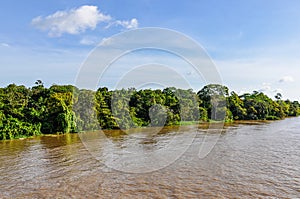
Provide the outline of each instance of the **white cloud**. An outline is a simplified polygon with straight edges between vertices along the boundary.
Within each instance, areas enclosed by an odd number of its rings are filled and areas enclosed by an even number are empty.
[[[273,89],[273,93],[282,93],[284,91],[282,89],[278,88],[274,90]]]
[[[6,47],[10,47],[10,45],[6,43],[0,43],[1,46]]]
[[[291,76],[286,76],[282,77],[279,81],[281,83],[289,82],[293,82],[294,80],[295,79]]]
[[[96,37],[95,37],[88,36],[84,37],[81,39],[79,43],[83,45],[97,45],[99,41]]]
[[[103,38],[100,43],[100,46],[107,46],[111,44],[112,44],[113,38]]]
[[[72,9],[68,11],[58,11],[51,15],[44,17],[40,16],[33,19],[32,21],[32,25],[41,30],[45,31],[49,31],[49,36],[61,36],[63,33],[76,34],[83,32],[87,29],[95,29],[98,23],[107,21],[111,20],[111,17],[102,13],[98,10],[97,6],[90,6],[86,5],[80,7],[77,9]]]
[[[258,91],[261,92],[269,92],[271,89],[271,84],[269,83],[263,83],[262,86]]]
[[[122,21],[113,19],[110,15],[107,15],[99,11],[97,6],[84,5],[78,8],[74,8],[70,10],[64,11],[58,11],[53,14],[49,15],[45,17],[39,16],[33,19],[32,20],[31,24],[35,27],[43,31],[48,31],[48,35],[52,37],[58,37],[65,33],[72,34],[78,34],[84,32],[88,29],[94,30],[97,26],[100,23],[117,24],[122,26],[128,29],[137,28],[138,26],[138,21],[134,18],[129,21]]]
[[[138,20],[135,18],[134,18],[129,21],[122,21],[118,20],[115,22],[116,24],[121,26],[127,29],[134,29],[138,27]]]

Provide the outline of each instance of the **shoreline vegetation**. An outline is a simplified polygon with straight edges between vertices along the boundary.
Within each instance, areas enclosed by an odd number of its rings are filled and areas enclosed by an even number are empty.
[[[11,84],[4,88],[0,88],[0,140],[12,139],[29,137],[39,135],[52,134],[75,133],[85,131],[101,129],[128,129],[137,127],[154,126],[166,126],[185,125],[218,122],[223,121],[227,123],[235,121],[247,122],[258,121],[277,120],[300,115],[300,105],[298,101],[283,100],[280,93],[276,94],[275,101],[263,93],[255,91],[239,95],[233,91],[229,94],[229,90],[226,86],[215,84],[205,85],[200,91],[195,92],[191,89],[187,90],[169,87],[162,90],[158,89],[149,89],[137,90],[133,88],[110,91],[107,87],[102,87],[95,91],[83,89],[79,89],[71,85],[53,85],[49,88],[44,87],[42,81],[38,80],[33,87],[29,88],[22,85]]]

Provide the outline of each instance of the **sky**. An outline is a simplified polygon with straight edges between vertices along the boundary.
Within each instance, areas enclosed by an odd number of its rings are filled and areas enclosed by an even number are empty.
[[[299,84],[300,64],[300,1],[296,0],[285,1],[281,0],[231,0],[227,1],[217,0],[204,1],[200,0],[173,1],[169,0],[75,0],[46,0],[42,1],[34,0],[2,0],[0,8],[0,86],[4,87],[11,83],[33,86],[35,81],[41,79],[47,87],[56,84],[74,84],[81,67],[95,47],[114,35],[139,28],[156,27],[168,29],[182,33],[195,41],[202,46],[215,65],[224,85],[238,93],[261,91],[272,97],[278,92],[282,93],[284,99],[300,100]],[[111,71],[111,74],[125,74],[133,60],[139,60],[137,64],[147,64],[164,59],[170,62],[161,61],[163,66],[171,63],[177,66],[186,67],[178,58],[163,53],[146,51],[146,52],[128,56],[127,60],[120,59],[119,64],[123,64],[123,68],[116,64],[116,69]],[[195,90],[203,88],[205,82],[202,80],[198,82],[192,81],[192,86]],[[163,79],[168,74],[160,74]],[[104,82],[102,86],[111,86]],[[108,82],[113,80],[107,77]]]

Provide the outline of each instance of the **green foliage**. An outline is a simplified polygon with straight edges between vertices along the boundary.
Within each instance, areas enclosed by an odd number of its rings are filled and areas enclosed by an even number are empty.
[[[175,92],[175,96],[178,98],[180,110],[179,109],[179,114],[182,121],[195,121],[199,120],[199,100],[197,95],[191,89],[187,90],[180,89],[176,89]]]
[[[202,103],[200,105],[207,110],[209,118],[209,119],[218,121],[219,120],[224,120],[224,119],[226,115],[226,99],[228,96],[228,88],[225,86],[217,84],[209,84],[200,90],[197,94],[199,98]]]
[[[111,103],[111,108],[113,117],[116,121],[118,125],[118,127],[122,129],[126,129],[134,127],[135,125],[132,120],[130,114],[130,109],[129,104],[131,92],[130,90],[121,89],[123,90],[118,90],[114,91],[112,96]]]
[[[200,121],[206,122],[209,121],[208,114],[206,109],[202,107],[199,107],[199,111],[200,119],[199,117]]]
[[[241,120],[245,119],[245,118],[247,114],[247,110],[248,109],[244,108],[244,101],[240,99],[240,98],[235,92],[231,92],[231,94],[227,99],[227,106],[228,108],[231,112],[234,120]]]
[[[50,95],[48,99],[46,101],[46,110],[44,114],[44,119],[42,125],[42,133],[46,134],[49,133],[65,133],[74,132],[76,129],[76,125],[75,118],[76,118],[72,109],[73,105],[73,93],[68,90],[68,86],[60,86],[63,88],[58,89],[56,85],[55,91],[52,86],[51,88],[50,86]]]
[[[99,88],[96,93],[96,111],[98,122],[101,128],[104,129],[113,129],[118,128],[118,125],[111,111],[111,106],[112,92],[108,91],[109,90],[105,87],[103,88]]]
[[[73,97],[73,103],[74,101],[73,109],[76,114],[76,131],[81,132],[79,131],[84,131],[91,130],[91,131],[99,129],[98,121],[97,116],[97,107],[100,105],[96,106],[96,105],[100,103],[96,103],[96,96],[97,98],[96,92],[88,90],[83,89],[83,90],[78,91],[77,97]]]
[[[34,111],[30,108],[29,104],[30,100],[31,90],[23,86],[18,86],[11,84],[5,88],[1,88],[0,93],[0,139],[11,139],[26,136],[32,136],[41,134],[40,133],[41,124],[38,120],[33,122],[32,118],[34,115]]]
[[[114,129],[118,128],[125,129],[144,126],[156,126],[186,124],[194,124],[200,121],[222,121],[231,122],[234,120],[275,120],[284,118],[290,116],[300,116],[300,105],[298,101],[282,100],[282,96],[279,92],[273,100],[264,94],[260,92],[247,93],[240,96],[234,92],[229,93],[226,86],[215,84],[208,85],[196,93],[190,89],[189,90],[179,89],[172,87],[166,88],[162,90],[156,89],[157,90],[146,89],[137,91],[133,88],[110,91],[106,87],[100,88],[96,91],[86,90],[81,90],[71,85],[54,85],[49,88],[45,88],[43,82],[38,80],[32,88],[28,88],[11,84],[4,88],[0,88],[0,139],[9,139],[32,136],[51,133],[64,133],[99,130],[99,128],[106,129]]]

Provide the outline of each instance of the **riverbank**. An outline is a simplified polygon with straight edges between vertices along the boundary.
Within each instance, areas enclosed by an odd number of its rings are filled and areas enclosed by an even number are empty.
[[[210,128],[210,125],[215,124],[220,124],[224,126],[222,127],[228,127],[238,125],[256,125],[268,123],[271,123],[279,120],[238,120],[234,121],[227,122],[223,121],[214,121],[206,122],[200,121],[202,122],[192,121],[183,121],[179,123],[176,125],[166,125],[162,127],[154,127],[156,126],[151,127],[147,126],[147,127],[141,127],[131,128],[126,130],[116,129],[103,129],[101,130],[106,136],[111,137],[116,137],[122,135],[130,134],[134,133],[138,133],[139,131],[143,131],[147,128],[151,131],[151,129],[159,129],[166,128],[164,129],[173,128],[178,128],[181,126],[195,126],[195,125],[202,129],[206,129]],[[19,140],[30,139],[42,136],[53,137],[59,137],[69,133],[61,133],[57,132],[59,133],[47,134],[42,134],[34,136],[27,136],[29,137],[24,136],[17,138],[9,139],[12,140]],[[68,132],[71,134],[83,133],[85,132]],[[290,118],[294,118],[292,117],[287,117],[280,120],[284,120]]]

